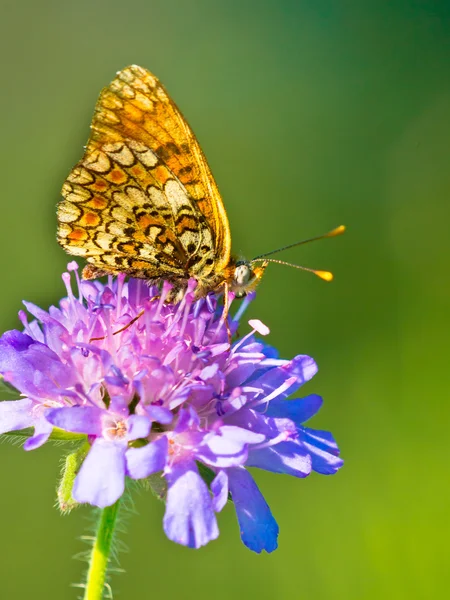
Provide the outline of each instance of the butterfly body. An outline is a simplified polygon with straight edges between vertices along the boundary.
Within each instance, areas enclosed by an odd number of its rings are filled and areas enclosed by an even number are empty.
[[[141,67],[131,66],[119,72],[111,84],[103,90],[97,103],[91,127],[92,132],[82,159],[70,173],[62,189],[63,200],[58,205],[58,242],[71,254],[85,258],[88,262],[83,272],[83,278],[90,279],[103,275],[123,273],[151,281],[169,280],[173,285],[172,300],[179,297],[191,277],[197,280],[195,295],[200,297],[212,292],[231,290],[241,296],[256,286],[264,271],[266,264],[253,268],[251,263],[237,262],[231,255],[231,239],[227,216],[217,187],[198,143],[182,115],[156,77]]]

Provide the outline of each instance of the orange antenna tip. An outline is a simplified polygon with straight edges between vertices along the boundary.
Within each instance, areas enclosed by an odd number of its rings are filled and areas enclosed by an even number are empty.
[[[267,263],[266,264],[271,262],[280,264],[288,266],[305,271],[311,272],[320,278],[328,282],[333,280],[333,276],[332,272],[313,269],[306,267],[275,259],[268,258],[260,259],[256,258],[252,263],[259,261]]]
[[[344,233],[346,229],[346,227],[345,225],[341,225],[332,230],[327,234],[326,233],[326,237],[334,237],[338,235],[340,235]]]
[[[333,280],[333,275],[332,273],[327,271],[313,270],[312,272],[320,278],[325,281],[329,282]]]

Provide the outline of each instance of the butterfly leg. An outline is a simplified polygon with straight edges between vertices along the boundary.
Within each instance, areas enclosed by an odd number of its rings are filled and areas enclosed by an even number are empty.
[[[118,330],[113,332],[113,335],[116,335],[124,331],[137,321],[140,318],[144,315],[145,311],[145,309],[143,309],[128,323],[124,326]],[[98,337],[90,338],[89,343],[93,341],[100,341],[106,338],[106,336],[101,336],[103,337]],[[160,299],[160,295],[156,296],[150,300],[152,302]]]
[[[140,311],[136,317],[135,317],[128,323],[125,326],[118,330],[113,332],[113,335],[116,335],[124,331],[137,321],[140,317],[144,315],[145,311],[146,310],[141,310],[143,311]],[[106,338],[106,336],[101,336],[103,337],[95,337],[90,339],[89,342],[90,343],[93,341],[98,341],[102,340]]]
[[[88,264],[84,266],[82,273],[82,278],[85,280],[90,280],[105,276],[109,274],[110,274],[110,272],[96,267],[90,264]]]
[[[228,284],[225,280],[223,283],[224,291],[224,306],[221,318],[221,321],[223,321],[226,327],[228,337],[228,341],[231,346],[232,334],[229,326],[228,317],[230,305],[229,298],[230,289]]]

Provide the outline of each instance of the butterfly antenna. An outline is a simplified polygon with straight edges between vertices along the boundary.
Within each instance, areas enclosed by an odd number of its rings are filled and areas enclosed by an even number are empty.
[[[305,271],[311,272],[323,280],[328,282],[333,280],[333,275],[331,272],[327,271],[313,269],[283,261],[275,259],[257,258],[250,262],[264,262],[266,263],[271,262],[281,264],[288,266]]]
[[[297,242],[260,255],[256,257],[251,262],[255,261],[285,250],[318,240],[337,236],[343,234],[346,228],[343,224],[326,233],[318,236]],[[298,267],[299,268],[304,270],[308,270],[317,273],[326,273],[321,271],[316,271],[302,267]],[[288,263],[284,263],[281,261],[272,261],[275,262],[279,262],[282,264],[290,264]],[[289,266],[297,267],[296,265],[291,265]]]

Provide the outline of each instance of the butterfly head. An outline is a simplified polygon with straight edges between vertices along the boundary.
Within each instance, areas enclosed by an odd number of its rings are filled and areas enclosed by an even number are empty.
[[[230,283],[231,290],[235,295],[236,298],[242,298],[255,289],[263,275],[265,269],[269,261],[263,261],[261,265],[256,266],[250,261],[240,260],[235,263],[233,277]]]

